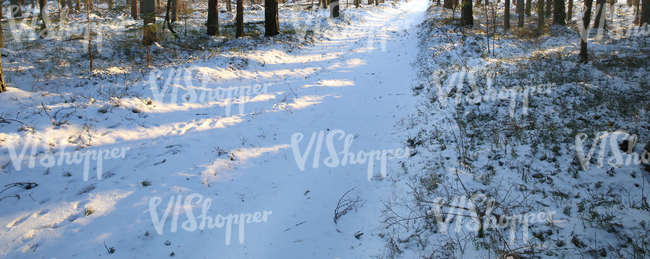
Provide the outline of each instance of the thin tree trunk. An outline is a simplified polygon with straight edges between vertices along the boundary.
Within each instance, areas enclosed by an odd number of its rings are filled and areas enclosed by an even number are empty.
[[[525,12],[526,16],[531,16],[532,0],[525,0]]]
[[[606,0],[597,0],[596,3],[596,14],[594,22],[594,28],[596,28],[596,30],[606,29]]]
[[[564,0],[554,0],[554,3],[553,24],[558,25],[566,26],[566,17],[565,4]]]
[[[538,0],[537,7],[537,13],[538,17],[537,24],[537,30],[541,32],[542,29],[544,25],[544,0]],[[549,1],[551,0],[546,0]]]
[[[567,19],[565,20],[570,21],[572,20],[572,14],[574,5],[573,0],[568,0],[568,6],[567,15]]]
[[[108,0],[108,7],[109,9],[113,9],[114,7],[114,5],[113,0]]]
[[[170,15],[171,7],[174,0],[167,0],[166,12],[165,19],[165,24],[167,24],[168,28],[172,34],[176,37],[178,36],[178,35],[173,28],[170,19],[171,21]],[[209,0],[212,1],[218,1],[216,0]],[[209,6],[208,7],[209,9]]]
[[[552,13],[553,3],[554,0],[546,0],[546,6],[545,13],[545,17],[551,17]]]
[[[243,29],[243,0],[237,0],[236,13],[236,38],[243,37],[244,32]]]
[[[178,21],[178,1],[180,0],[172,0],[171,11],[171,22],[173,23]]]
[[[231,1],[232,0],[227,0],[226,3],[227,12],[232,12]]]
[[[523,28],[524,26],[525,19],[524,14],[525,10],[524,5],[524,0],[517,0],[517,5],[518,23],[518,28]]]
[[[90,17],[90,6],[92,6],[88,3],[92,0],[86,0],[87,21],[88,23],[88,48],[90,60],[90,72],[93,72],[93,58],[91,36]],[[41,0],[44,1],[46,0]]]
[[[134,20],[138,20],[139,19],[138,14],[138,1],[136,0],[130,0],[131,4],[131,13],[132,17]]]
[[[642,10],[640,24],[639,22],[640,25],[645,27],[645,24],[650,24],[650,0],[643,0]],[[640,1],[642,0],[637,0]]]
[[[510,0],[505,0],[504,7],[505,7],[504,14],[504,30],[508,30],[511,28],[510,23]]]
[[[4,80],[4,73],[3,71],[1,57],[0,58],[0,92],[4,92],[7,91],[6,86]],[[0,22],[0,31],[2,30],[2,26]]]
[[[156,4],[155,0],[143,0],[141,7],[144,24],[143,42],[145,46],[149,46],[153,44],[156,40],[156,34],[154,26],[151,24],[155,24],[155,16]]]
[[[584,30],[582,33],[585,35],[581,35],[581,42],[580,44],[581,46],[579,55],[582,63],[583,61],[584,63],[588,62],[588,52],[587,43],[585,39],[587,39],[589,33],[587,30],[589,23],[590,25],[591,14],[592,10],[593,0],[585,0],[585,9],[583,17],[583,22]]]
[[[72,0],[67,0],[68,10],[69,8],[69,13],[72,13],[74,10],[74,8]]]
[[[46,13],[45,6],[47,4],[46,0],[38,0],[40,14],[39,12],[39,20],[43,21],[42,22],[41,27],[42,30],[45,30],[47,27],[47,23],[49,23],[49,18],[48,18]]]

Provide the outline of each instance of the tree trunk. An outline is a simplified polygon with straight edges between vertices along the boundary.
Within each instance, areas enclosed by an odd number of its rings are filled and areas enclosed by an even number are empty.
[[[208,11],[207,24],[207,34],[213,36],[218,36],[220,35],[218,18],[218,0],[208,0],[208,5],[207,7]]]
[[[525,0],[525,12],[526,16],[531,16],[532,0]]]
[[[39,12],[39,20],[41,20],[42,21],[41,28],[43,30],[47,28],[47,23],[49,23],[49,20],[46,13],[45,6],[47,4],[46,0],[38,0],[40,14]]]
[[[537,30],[541,32],[542,29],[544,25],[544,0],[538,0],[537,7],[537,13],[538,17]],[[551,0],[546,0],[549,1]]]
[[[243,37],[244,32],[243,29],[243,0],[237,0],[236,11],[236,38]]]
[[[114,5],[113,0],[108,0],[108,7],[109,9],[113,9],[114,7]]]
[[[650,24],[650,0],[643,0],[642,8],[641,19],[639,23],[641,26],[645,27],[644,23],[645,24]],[[637,0],[640,1],[642,0]]]
[[[606,0],[597,0],[596,3],[596,14],[594,24],[594,28],[597,30],[606,29]]]
[[[525,10],[524,5],[524,0],[517,0],[517,5],[518,23],[518,28],[523,28],[524,26],[525,19],[524,14]]]
[[[453,1],[451,0],[444,0],[443,7],[448,9],[452,9],[453,7]]]
[[[587,38],[589,33],[587,30],[589,23],[590,25],[591,14],[592,10],[593,0],[585,0],[585,9],[583,17],[583,22],[584,30],[582,33],[587,35],[581,35],[581,42],[580,44],[581,46],[579,55],[582,63],[583,61],[584,63],[588,62],[588,54],[587,43],[585,39]]]
[[[74,8],[72,0],[67,0],[68,9],[69,9],[68,13],[72,13],[74,10]]]
[[[566,26],[566,21],[565,23],[566,17],[565,4],[564,0],[554,0],[553,20],[553,24],[558,25]]]
[[[504,30],[509,30],[511,26],[510,25],[510,0],[505,0],[504,7],[505,7],[504,14]]]
[[[156,41],[156,36],[155,27],[152,25],[155,24],[155,16],[156,4],[155,0],[142,0],[141,11],[142,9],[142,17],[144,21],[144,25],[143,42],[146,47],[152,44]]]
[[[23,16],[22,13],[21,5],[19,1],[20,0],[10,0],[10,3],[12,7],[11,12],[12,12],[11,17],[21,17]]]
[[[180,0],[172,0],[171,11],[171,22],[173,23],[178,21],[178,1]]]
[[[0,21],[0,48],[4,48],[5,46],[3,31],[2,27],[2,23]],[[0,92],[2,92],[6,90],[4,84],[4,80],[1,71],[2,71],[1,62],[0,60],[0,82],[1,86]],[[0,13],[2,13],[1,11],[1,7],[0,9]],[[3,16],[3,14],[0,14],[0,16]],[[4,18],[2,17],[0,17],[0,18]]]
[[[331,18],[335,18],[340,16],[340,13],[339,0],[332,0],[330,6],[330,16]],[[377,0],[376,2],[378,2]]]
[[[551,15],[553,12],[553,0],[546,0],[546,17],[551,17]]]
[[[573,0],[568,0],[568,6],[567,15],[567,19],[565,20],[570,21],[572,20],[573,5],[574,6]]]
[[[7,91],[6,86],[4,80],[4,73],[3,71],[1,57],[0,60],[0,92],[4,92]],[[0,23],[0,30],[2,30],[2,26]]]
[[[471,0],[463,0],[461,11],[461,25],[466,26],[466,25],[473,26],[473,4]]]
[[[137,0],[130,0],[131,4],[131,13],[132,17],[134,20],[138,20],[139,19],[138,14],[138,5]]]
[[[271,37],[280,34],[279,28],[278,11],[278,0],[265,0],[265,37]]]

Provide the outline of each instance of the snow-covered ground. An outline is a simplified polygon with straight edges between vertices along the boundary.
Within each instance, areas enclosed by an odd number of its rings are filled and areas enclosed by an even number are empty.
[[[395,192],[394,181],[381,180],[381,158],[373,161],[374,180],[368,181],[368,162],[333,166],[327,142],[339,153],[345,148],[343,133],[350,136],[349,151],[355,155],[405,147],[406,136],[395,122],[416,111],[411,86],[416,74],[411,65],[417,53],[417,25],[422,22],[428,2],[420,0],[393,5],[382,4],[360,20],[342,25],[325,40],[289,53],[284,46],[262,45],[258,49],[222,54],[218,57],[186,65],[162,69],[157,77],[143,72],[139,81],[123,88],[119,73],[79,79],[80,84],[51,86],[41,83],[34,89],[18,76],[11,77],[8,91],[0,95],[3,104],[0,111],[10,124],[2,124],[0,136],[3,147],[0,159],[3,169],[0,179],[3,185],[18,182],[36,182],[4,190],[0,217],[0,256],[10,258],[88,258],[111,256],[135,258],[177,256],[189,258],[366,258],[380,252],[385,243],[378,235],[384,201]],[[252,86],[263,85],[246,98],[193,100],[188,86],[192,85],[198,93],[214,93],[217,88]],[[314,141],[302,172],[299,167],[291,140],[298,133],[304,135],[297,151],[302,157],[314,132],[323,132],[322,145]],[[196,216],[200,216],[205,205],[208,217],[218,218],[223,225],[196,229],[188,220],[188,209]],[[359,198],[360,202],[334,223],[338,201],[350,189],[348,197]],[[408,158],[391,158],[386,163],[387,179],[391,179]],[[167,79],[178,92],[176,103],[172,103],[172,88],[167,88],[163,100],[156,99],[156,92],[165,86]],[[63,153],[73,155],[72,161],[47,167],[48,159],[59,159]],[[239,224],[229,215],[251,215],[246,224]],[[91,152],[104,154],[100,178],[98,162]],[[171,197],[183,199],[179,206],[167,207]],[[170,71],[177,71],[181,77],[177,85]],[[158,230],[155,223],[160,220],[163,225]],[[313,159],[319,147],[320,158]],[[338,133],[329,140],[329,132]],[[188,74],[192,83],[184,80]]]

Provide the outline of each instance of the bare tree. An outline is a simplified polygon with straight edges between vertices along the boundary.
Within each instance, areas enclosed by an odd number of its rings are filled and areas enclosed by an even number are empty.
[[[173,23],[178,21],[178,0],[172,0],[171,9],[171,22]]]
[[[510,23],[510,0],[505,0],[504,7],[505,7],[504,14],[504,30],[508,30],[511,28]]]
[[[588,55],[587,42],[586,42],[589,33],[587,29],[590,22],[593,2],[593,0],[585,0],[585,9],[583,17],[583,22],[584,30],[580,33],[582,33],[581,38],[581,42],[580,44],[581,46],[579,55],[582,63],[583,61],[584,63],[588,62]]]
[[[137,0],[130,0],[131,4],[131,15],[134,20],[138,20],[139,19],[138,14],[138,5]],[[68,0],[70,1],[72,0]]]
[[[473,26],[473,4],[471,0],[463,0],[462,4],[461,13],[461,24],[465,26],[466,25]]]
[[[524,5],[524,0],[517,0],[517,5],[518,23],[518,28],[523,28],[524,26],[525,18],[524,14],[525,10]]]
[[[568,5],[567,16],[566,21],[571,21],[572,19],[572,15],[574,4],[573,0],[568,0]]]
[[[218,18],[218,0],[208,0],[208,4],[207,9],[208,7],[207,28],[207,34],[213,36],[218,36],[220,35]]]
[[[641,14],[641,22],[639,22],[639,25],[643,26],[646,24],[650,24],[650,0],[643,0],[643,8]],[[642,0],[638,0],[636,1],[640,1]]]
[[[594,26],[597,30],[606,29],[606,0],[597,0],[596,3],[596,16],[594,22]]]
[[[271,37],[280,34],[279,28],[278,11],[278,0],[265,0],[265,37]]]
[[[243,35],[243,0],[237,0],[236,13],[236,38],[242,37]]]
[[[565,26],[566,24],[566,19],[565,4],[564,0],[554,0],[553,15],[553,24],[557,25],[561,25]]]
[[[538,17],[537,24],[537,30],[541,32],[542,29],[544,24],[544,0],[538,0],[537,7],[537,13]],[[549,0],[548,0],[546,1],[551,1]]]

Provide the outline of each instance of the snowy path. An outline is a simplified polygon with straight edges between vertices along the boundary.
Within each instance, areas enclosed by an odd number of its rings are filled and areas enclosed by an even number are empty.
[[[324,139],[318,169],[312,167],[315,146],[307,158],[304,172],[298,168],[291,147],[291,137],[295,132],[304,134],[299,150],[303,153],[313,132],[340,130],[356,136],[349,152],[404,148],[405,137],[396,125],[397,121],[413,112],[415,99],[412,95],[411,86],[414,75],[411,65],[417,52],[417,27],[427,6],[427,0],[410,1],[369,18],[363,23],[351,26],[328,41],[319,43],[298,53],[285,54],[277,50],[259,51],[258,56],[250,59],[253,65],[240,73],[244,80],[225,73],[219,86],[273,82],[267,95],[261,95],[245,105],[245,116],[222,117],[224,108],[200,104],[179,106],[163,104],[147,112],[147,119],[128,112],[121,121],[98,121],[98,129],[109,132],[96,141],[102,148],[131,147],[124,161],[105,160],[104,170],[116,175],[99,180],[94,177],[85,183],[78,172],[71,177],[43,183],[36,191],[50,197],[40,205],[24,205],[23,211],[3,214],[0,255],[36,258],[93,258],[107,255],[102,242],[116,249],[115,256],[134,258],[163,258],[174,252],[179,258],[366,258],[381,251],[385,241],[376,235],[383,200],[395,190],[388,179],[401,169],[400,159],[388,160],[386,181],[379,181],[380,161],[374,161],[374,180],[367,181],[367,163],[329,168],[322,163],[329,154]],[[161,197],[162,201],[158,208],[158,217],[162,217],[170,197],[180,194],[184,197],[195,192],[213,200],[208,216],[272,211],[267,222],[246,224],[244,244],[239,243],[238,226],[233,226],[230,245],[225,245],[225,227],[191,231],[182,230],[181,224],[186,220],[184,210],[179,211],[177,232],[171,233],[172,215],[166,220],[162,235],[157,234],[148,211],[150,197]],[[367,201],[364,205],[342,217],[336,226],[333,221],[335,207],[341,195],[354,187],[352,194]],[[234,160],[215,152],[216,147],[234,152]],[[96,212],[88,217],[83,217],[83,207],[92,205]],[[409,21],[409,31],[395,27],[396,21]],[[374,34],[373,52],[368,52],[367,37]],[[334,140],[337,153],[343,149],[343,140]],[[135,184],[149,178],[153,185],[144,187]],[[80,191],[93,183],[96,188],[88,193]],[[282,106],[282,98],[289,98],[289,110]],[[201,214],[201,204],[194,207],[194,216]],[[381,38],[386,39],[386,50],[381,52]],[[358,231],[365,233],[358,240],[354,237]],[[236,114],[239,108],[236,104],[231,107]],[[32,252],[35,244],[40,246]]]

